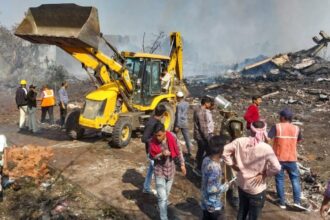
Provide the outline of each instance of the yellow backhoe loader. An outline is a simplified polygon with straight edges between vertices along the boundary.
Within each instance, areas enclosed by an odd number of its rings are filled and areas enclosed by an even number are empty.
[[[143,53],[127,52],[119,53],[115,47],[103,37],[100,31],[97,8],[91,7],[84,7],[73,4],[46,4],[38,7],[30,8],[25,17],[15,31],[15,35],[33,43],[56,45],[78,60],[87,71],[91,72],[98,85],[97,89],[89,93],[86,97],[84,108],[78,111],[74,111],[66,118],[66,130],[69,136],[75,139],[79,139],[83,136],[85,129],[94,129],[112,135],[112,146],[123,147],[130,142],[132,131],[141,129],[146,121],[158,104],[164,104],[167,110],[163,119],[166,129],[172,129],[174,120],[175,91],[187,91],[183,82],[182,49],[181,33],[175,32],[170,33],[170,42],[171,48],[169,56]],[[167,71],[171,76],[170,87],[166,90],[162,89],[160,77],[163,71]],[[99,40],[104,40],[114,53],[112,57],[106,55],[99,50]]]

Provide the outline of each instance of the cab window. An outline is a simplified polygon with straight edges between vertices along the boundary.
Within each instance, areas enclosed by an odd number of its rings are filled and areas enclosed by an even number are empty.
[[[151,90],[151,94],[157,94],[161,93],[161,89],[160,72],[160,63],[158,62],[152,62],[151,65],[151,84],[150,86]]]

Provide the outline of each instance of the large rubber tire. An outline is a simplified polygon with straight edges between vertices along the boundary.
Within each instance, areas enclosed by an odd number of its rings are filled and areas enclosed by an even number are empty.
[[[174,127],[175,115],[173,107],[167,102],[161,102],[160,104],[164,105],[166,109],[166,113],[165,111],[162,121],[162,122],[164,125],[166,130],[172,131]]]
[[[82,138],[84,134],[85,129],[80,126],[79,124],[80,110],[75,110],[69,114],[66,120],[66,132],[68,136],[74,140],[77,140]]]
[[[120,117],[114,127],[112,134],[112,140],[110,144],[113,147],[117,147],[121,148],[127,146],[129,143],[131,139],[132,131],[132,126],[130,121],[129,118],[124,117]]]

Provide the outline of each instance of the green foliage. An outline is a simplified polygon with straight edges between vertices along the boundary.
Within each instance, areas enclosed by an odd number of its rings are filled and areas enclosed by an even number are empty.
[[[53,65],[49,65],[46,71],[47,83],[51,86],[59,85],[68,78],[68,71],[61,65],[57,65],[51,64]]]

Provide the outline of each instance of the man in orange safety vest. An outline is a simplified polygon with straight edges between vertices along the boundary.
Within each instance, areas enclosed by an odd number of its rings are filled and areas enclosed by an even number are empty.
[[[45,123],[45,120],[47,112],[48,112],[50,123],[51,125],[54,124],[54,120],[53,107],[54,107],[56,102],[55,99],[55,95],[53,90],[48,87],[48,85],[44,85],[42,89],[41,96],[41,100],[40,98],[41,104],[41,112],[42,110],[41,119],[41,123]]]
[[[301,195],[300,176],[297,164],[297,142],[303,139],[299,127],[291,123],[293,116],[293,112],[288,109],[283,109],[279,114],[280,118],[280,122],[273,126],[269,132],[268,137],[274,139],[273,150],[279,161],[281,165],[281,170],[275,177],[276,187],[277,193],[279,200],[279,204],[278,204],[281,209],[286,209],[285,192],[284,188],[285,184],[285,170],[288,174],[292,184],[293,192],[294,207],[301,210],[305,210],[301,205]]]

